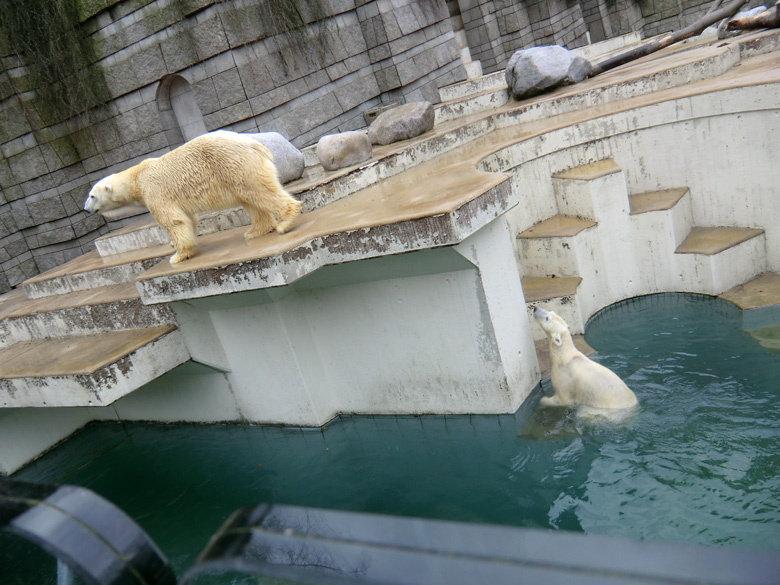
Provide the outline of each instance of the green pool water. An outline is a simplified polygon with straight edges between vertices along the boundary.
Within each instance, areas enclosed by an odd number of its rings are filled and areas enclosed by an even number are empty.
[[[536,411],[531,403],[512,416],[343,417],[318,430],[241,426],[94,424],[14,476],[22,480],[83,485],[106,497],[131,515],[158,543],[179,573],[187,567],[226,517],[236,508],[266,502],[625,536],[634,538],[780,550],[780,354],[761,346],[741,328],[741,314],[733,305],[710,297],[666,294],[639,298],[610,307],[590,321],[585,339],[599,352],[595,358],[617,372],[637,394],[642,408],[629,420],[619,425],[584,422],[569,410]],[[0,537],[0,564],[9,576],[17,569],[44,571],[44,563],[8,536]],[[54,583],[41,575],[12,582]]]

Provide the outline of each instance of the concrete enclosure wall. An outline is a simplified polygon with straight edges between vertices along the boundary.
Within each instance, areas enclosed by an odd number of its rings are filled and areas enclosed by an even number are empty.
[[[91,185],[104,176],[160,154],[205,131],[227,128],[241,132],[278,131],[300,147],[314,143],[324,134],[365,127],[363,112],[384,104],[422,100],[439,102],[438,88],[466,78],[462,55],[465,46],[486,73],[501,69],[515,49],[557,42],[571,48],[634,30],[651,34],[686,24],[705,10],[708,2],[659,0],[584,0],[577,2],[558,0],[429,0],[332,0],[321,3],[325,11],[323,34],[311,17],[306,29],[310,35],[305,51],[290,45],[290,39],[271,30],[261,11],[269,0],[79,0],[84,33],[91,39],[112,100],[107,106],[77,118],[46,125],[30,106],[33,96],[24,62],[0,41],[0,293],[33,276],[91,250],[93,240],[121,223],[107,225],[100,215],[87,216],[81,207]]]
[[[265,3],[252,0],[229,2],[210,0],[122,0],[97,3],[99,9],[85,15],[82,27],[92,40],[113,101],[77,120],[45,127],[23,107],[31,97],[24,86],[26,71],[22,61],[11,55],[3,56],[0,77],[0,185],[0,292],[92,249],[91,241],[109,229],[100,215],[88,216],[81,209],[90,186],[105,175],[128,167],[147,157],[160,155],[202,132],[225,128],[241,132],[278,131],[300,147],[316,142],[323,134],[365,128],[364,111],[383,104],[421,100],[439,102],[438,88],[466,78],[444,3],[409,0],[335,1],[322,3],[327,12],[322,38],[317,24],[308,24],[309,38],[302,49],[286,36],[269,30],[261,15]]]

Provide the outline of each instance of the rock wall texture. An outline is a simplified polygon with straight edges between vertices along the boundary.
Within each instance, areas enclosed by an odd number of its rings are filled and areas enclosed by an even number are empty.
[[[99,68],[110,94],[108,104],[71,118],[46,122],[34,106],[35,95],[23,57],[16,54],[0,31],[0,293],[30,277],[93,249],[92,241],[119,223],[108,225],[100,215],[89,216],[81,209],[90,186],[104,176],[163,153],[204,132],[222,128],[242,132],[279,132],[299,147],[315,144],[322,135],[365,128],[364,111],[384,105],[417,101],[440,102],[438,88],[466,78],[462,60],[464,37],[473,59],[479,59],[486,74],[503,68],[515,49],[546,44],[561,44],[570,48],[640,28],[649,34],[677,27],[680,21],[703,13],[707,3],[677,0],[447,0],[297,0],[306,21],[304,43],[279,32],[265,10],[280,0],[57,0],[79,7],[79,27],[95,48],[94,67]],[[322,10],[318,15],[310,8],[317,3]]]
[[[314,24],[302,49],[285,35],[273,34],[257,0],[223,2],[212,0],[84,0],[82,28],[92,37],[112,99],[109,106],[67,123],[45,126],[23,109],[25,66],[2,42],[0,85],[0,291],[92,249],[91,240],[109,230],[101,216],[87,216],[81,208],[91,183],[150,156],[157,156],[202,132],[223,128],[243,132],[278,131],[299,147],[315,143],[322,134],[365,128],[363,111],[385,103],[423,100],[439,102],[438,88],[466,78],[443,2],[409,0],[327,0],[322,3],[327,15],[323,36]]]

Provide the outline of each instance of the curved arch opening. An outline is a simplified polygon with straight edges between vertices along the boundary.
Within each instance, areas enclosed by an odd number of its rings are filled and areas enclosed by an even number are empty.
[[[183,77],[179,75],[169,75],[162,79],[158,88],[157,103],[160,116],[168,141],[169,146],[173,148],[183,143],[207,132],[204,120],[193,91],[189,82]]]

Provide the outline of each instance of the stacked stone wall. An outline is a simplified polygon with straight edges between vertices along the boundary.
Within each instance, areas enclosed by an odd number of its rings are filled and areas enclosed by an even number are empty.
[[[226,128],[241,132],[278,131],[300,147],[312,144],[323,134],[364,128],[363,111],[382,104],[420,100],[438,102],[438,88],[466,78],[443,0],[329,0],[322,3],[327,12],[322,43],[317,22],[308,22],[309,42],[301,49],[291,36],[271,31],[257,0],[222,2],[215,0],[84,0],[83,29],[92,39],[112,98],[109,105],[67,122],[47,126],[23,103],[34,96],[24,85],[25,67],[1,42],[2,71],[0,84],[0,292],[28,278],[93,249],[92,241],[109,230],[101,215],[87,215],[81,208],[91,185],[100,178],[152,156],[158,156],[183,143],[190,129],[205,131]],[[189,111],[175,111],[180,94],[188,94]]]
[[[484,72],[489,73],[502,69],[516,50],[529,47],[556,44],[572,48],[588,44],[588,28],[584,19],[581,3],[564,0],[527,0],[520,2],[509,0],[460,0],[461,15],[472,58],[480,60]]]

